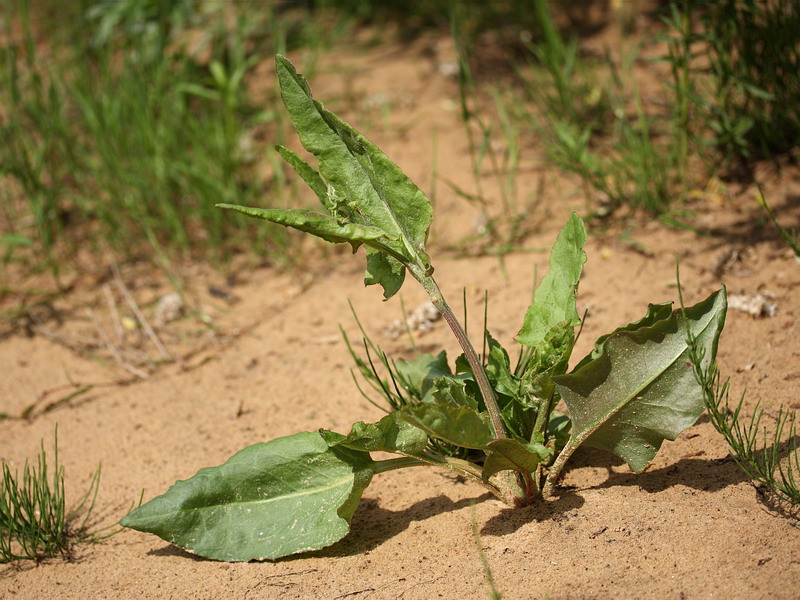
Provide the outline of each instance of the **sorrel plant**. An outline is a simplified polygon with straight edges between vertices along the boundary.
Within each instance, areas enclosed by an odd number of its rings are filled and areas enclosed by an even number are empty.
[[[319,171],[284,146],[276,149],[316,193],[325,211],[260,209],[225,204],[220,206],[307,232],[331,242],[366,248],[366,285],[380,284],[387,299],[397,293],[409,273],[426,291],[456,337],[463,351],[452,369],[444,352],[395,363],[411,399],[376,423],[356,422],[346,435],[326,430],[299,433],[245,448],[219,467],[206,468],[129,514],[121,524],[155,534],[194,553],[222,561],[270,559],[329,546],[345,536],[361,496],[375,474],[407,467],[431,466],[448,469],[484,487],[510,507],[526,506],[550,497],[572,453],[581,445],[602,448],[622,457],[637,473],[647,467],[666,438],[671,440],[694,423],[704,409],[703,393],[689,361],[688,334],[707,360],[713,362],[726,311],[724,288],[686,310],[673,310],[669,303],[650,305],[644,317],[598,339],[593,351],[567,373],[580,319],[575,305],[585,254],[586,233],[581,219],[573,213],[560,233],[550,256],[550,269],[538,287],[516,339],[523,347],[522,358],[513,369],[507,351],[486,331],[489,350],[483,363],[436,283],[425,243],[433,212],[427,198],[378,148],[312,98],[307,81],[279,54],[276,66],[284,103],[305,148],[319,160]],[[370,452],[393,452],[398,458],[374,461]],[[569,417],[554,410],[561,399],[567,406]],[[458,458],[453,447],[467,450]]]

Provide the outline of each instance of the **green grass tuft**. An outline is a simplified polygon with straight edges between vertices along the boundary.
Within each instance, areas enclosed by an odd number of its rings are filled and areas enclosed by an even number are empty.
[[[52,477],[43,443],[35,465],[31,465],[26,461],[21,473],[12,471],[8,464],[3,463],[0,485],[0,563],[24,560],[40,561],[45,558],[60,556],[67,559],[72,558],[74,548],[77,544],[98,542],[115,534],[117,530],[91,530],[89,523],[99,486],[101,470],[98,465],[86,492],[74,508],[67,511],[64,481],[64,468],[58,462],[57,431],[54,443]]]

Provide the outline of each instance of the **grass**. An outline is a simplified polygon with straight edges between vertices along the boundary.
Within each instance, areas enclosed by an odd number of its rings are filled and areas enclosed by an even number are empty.
[[[711,130],[707,141],[720,153],[721,163],[726,164],[734,160],[763,159],[787,152],[800,145],[800,47],[797,43],[797,32],[800,27],[800,5],[795,2],[757,2],[742,0],[729,0],[725,2],[700,2],[703,32],[693,40],[704,49],[708,64],[700,75],[707,75],[707,91],[698,101]]]
[[[526,68],[518,68],[537,112],[529,114],[529,120],[544,138],[549,161],[565,171],[573,173],[580,178],[587,201],[587,209],[601,217],[625,205],[655,215],[663,214],[684,194],[688,149],[680,128],[686,117],[683,88],[675,86],[677,114],[657,114],[643,102],[632,67],[637,52],[626,54],[622,60],[613,59],[608,51],[602,60],[581,58],[576,38],[566,39],[555,27],[548,3],[538,0],[534,4],[544,35],[527,43],[531,56]],[[603,207],[594,206],[593,198],[599,194],[603,199]]]
[[[797,258],[800,259],[800,234],[796,231],[790,231],[784,228],[778,221],[774,211],[768,203],[760,187],[756,199],[758,204],[762,207],[777,230],[786,243],[792,250]]]
[[[266,140],[281,140],[282,120],[271,108],[278,97],[269,89],[257,99],[249,83],[255,64],[300,42],[310,44],[312,59],[325,40],[312,37],[310,25],[300,30],[292,17],[244,3],[154,3],[143,0],[74,3],[52,16],[46,6],[6,0],[10,16],[0,34],[0,148],[0,249],[6,262],[14,260],[49,268],[55,276],[80,251],[114,255],[121,259],[149,257],[169,272],[175,259],[189,257],[218,263],[246,245],[276,264],[289,262],[291,240],[281,228],[256,226],[237,215],[224,214],[213,206],[218,202],[288,204],[296,201]]]
[[[762,424],[765,411],[760,409],[757,402],[750,419],[746,419],[742,412],[745,399],[744,393],[735,405],[730,402],[730,380],[722,380],[716,361],[704,361],[704,356],[692,334],[687,331],[689,346],[689,358],[695,377],[702,389],[706,408],[713,426],[725,439],[730,455],[742,471],[765,497],[779,505],[796,506],[800,501],[800,449],[796,427],[796,413],[781,406],[774,418],[774,424],[771,430]],[[682,306],[682,292],[679,281],[678,288]]]
[[[73,509],[67,511],[64,480],[64,468],[59,464],[57,434],[56,430],[53,454],[53,469],[51,477],[43,441],[36,465],[31,465],[26,461],[21,473],[12,471],[8,464],[3,463],[0,485],[0,563],[28,560],[39,562],[43,559],[59,556],[68,559],[72,557],[77,544],[98,542],[115,534],[117,530],[92,530],[89,525],[100,481],[100,466],[95,472],[85,493]]]

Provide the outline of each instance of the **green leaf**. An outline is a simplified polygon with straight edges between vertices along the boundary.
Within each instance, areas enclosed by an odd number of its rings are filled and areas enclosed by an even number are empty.
[[[510,360],[507,352],[491,335],[487,330],[485,333],[489,348],[487,364],[485,368],[486,373],[493,387],[497,393],[506,395],[511,397],[515,397],[519,395],[519,381],[511,371]]]
[[[384,247],[385,233],[377,228],[349,223],[341,224],[331,217],[318,212],[306,209],[266,209],[221,203],[215,206],[232,210],[250,216],[266,220],[312,234],[332,243],[350,243],[354,251],[362,244],[378,247]]]
[[[190,479],[177,482],[164,494],[134,510],[120,522],[124,526],[154,534],[195,554],[222,561],[246,561],[256,559],[272,559],[329,546],[348,534],[350,520],[360,497],[372,477],[374,463],[367,453],[337,447],[331,448],[318,432],[300,433],[247,447],[219,466],[202,469]]]
[[[331,446],[341,446],[355,450],[370,452],[380,451],[393,452],[409,455],[421,454],[426,448],[428,437],[425,432],[408,422],[400,419],[397,412],[393,412],[381,419],[378,423],[370,424],[358,422],[353,425],[349,434],[344,436],[321,430],[321,434]]]
[[[434,380],[429,398],[430,402],[442,405],[464,406],[476,412],[480,412],[481,406],[478,400],[468,389],[468,383],[474,383],[469,375],[470,380],[463,376],[456,376],[450,375],[438,378]]]
[[[320,175],[329,185],[327,206],[336,219],[378,228],[386,233],[387,247],[394,258],[413,270],[418,279],[429,273],[430,263],[424,248],[432,215],[431,203],[413,182],[375,146],[354,129],[313,100],[307,82],[283,56],[276,55],[276,64],[283,101],[304,147],[318,158]],[[379,263],[373,258],[366,277],[367,284],[378,283],[384,286],[384,294],[387,298],[396,292],[402,282],[395,265],[387,271],[385,263]]]
[[[22,247],[27,247],[32,245],[32,240],[24,235],[11,233],[13,234],[8,234],[0,235],[0,244],[5,245],[11,247],[15,246]]]
[[[306,162],[296,153],[281,145],[276,145],[275,149],[288,164],[298,173],[304,181],[315,193],[324,207],[330,211],[327,185],[317,171]]]
[[[528,309],[521,329],[516,339],[524,345],[535,347],[544,339],[549,330],[563,321],[567,321],[572,327],[580,322],[576,307],[577,289],[586,255],[582,248],[587,238],[583,223],[576,213],[572,213],[567,223],[561,231],[551,251],[549,271],[542,280],[535,293],[533,302]]]
[[[573,424],[571,437],[563,452],[570,453],[581,444],[608,450],[623,458],[635,472],[640,472],[649,464],[665,439],[673,440],[696,421],[704,409],[702,390],[696,380],[689,360],[686,327],[695,337],[707,360],[714,360],[719,336],[724,324],[727,303],[724,288],[686,311],[686,319],[680,311],[673,311],[669,318],[630,330],[624,328],[606,338],[598,356],[570,374],[553,378],[557,388],[567,405]]]
[[[498,472],[505,470],[512,470],[525,473],[533,473],[541,462],[546,461],[552,456],[552,450],[538,443],[526,445],[512,439],[497,439],[488,443],[489,454],[484,464],[484,479],[486,480]]]
[[[371,248],[367,248],[367,264],[364,281],[365,285],[369,285],[380,284],[384,291],[384,299],[388,300],[390,298],[400,290],[405,279],[405,268],[402,262],[378,250]]]
[[[646,315],[642,318],[627,325],[618,328],[611,333],[600,336],[597,340],[591,353],[585,357],[575,366],[574,370],[577,370],[590,361],[598,356],[602,351],[603,344],[610,336],[623,331],[635,331],[643,327],[648,327],[659,321],[669,318],[672,313],[672,302],[665,302],[657,304],[649,304]]]
[[[430,436],[464,448],[483,449],[493,438],[491,427],[485,414],[480,414],[473,409],[466,406],[456,406],[448,404],[426,404],[403,408],[399,413],[401,418],[421,429]]]
[[[429,353],[424,353],[410,360],[398,359],[394,363],[399,384],[408,392],[421,401],[429,399],[436,379],[452,376],[445,351],[441,351],[435,356]]]

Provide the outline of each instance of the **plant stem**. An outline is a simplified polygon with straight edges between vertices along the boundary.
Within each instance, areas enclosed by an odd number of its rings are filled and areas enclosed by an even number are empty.
[[[552,493],[554,487],[561,475],[563,468],[573,452],[583,442],[582,438],[578,443],[572,444],[567,444],[562,450],[549,470],[542,490],[542,494],[543,498],[548,498]]]
[[[376,465],[373,469],[375,474],[382,473],[403,468],[418,466],[430,466],[430,463],[410,456],[404,456],[399,458],[377,461]]]
[[[446,302],[440,289],[432,277],[428,276],[420,281],[433,303],[440,312],[457,339],[476,381],[490,417],[492,431],[495,440],[507,437],[497,401],[492,387],[475,350],[463,328]]]

